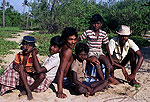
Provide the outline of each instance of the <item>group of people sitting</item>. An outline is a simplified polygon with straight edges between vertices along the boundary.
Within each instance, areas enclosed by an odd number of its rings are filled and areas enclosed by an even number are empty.
[[[57,83],[58,90],[57,95],[58,98],[64,98],[68,96],[63,92],[63,81],[66,77],[72,84],[74,91],[80,94],[84,94],[87,98],[89,95],[93,95],[97,92],[103,89],[107,89],[110,84],[119,84],[120,82],[115,79],[114,72],[115,69],[122,69],[123,74],[125,78],[131,86],[139,85],[135,78],[138,70],[141,66],[144,58],[139,48],[129,37],[132,32],[129,27],[125,25],[121,25],[120,29],[117,31],[118,37],[113,38],[109,41],[108,37],[106,32],[102,31],[101,28],[103,21],[102,17],[98,14],[96,14],[91,17],[89,30],[87,30],[82,34],[78,38],[77,29],[70,27],[66,27],[62,32],[61,36],[54,36],[50,41],[50,46],[49,48],[50,54],[43,64],[43,65],[40,64],[39,59],[37,55],[38,51],[35,46],[35,38],[31,36],[24,36],[20,46],[22,51],[18,53],[5,71],[0,77],[0,95],[4,95],[7,92],[14,89],[19,88],[20,92],[19,96],[26,95],[28,100],[33,99],[32,92],[33,91],[37,92],[46,91],[54,80],[55,79]],[[126,70],[125,65],[130,61],[131,68],[131,72],[129,75]],[[106,54],[104,54],[102,48],[102,44],[106,49]],[[86,39],[86,43],[79,41]],[[93,70],[95,70],[94,75],[92,73]],[[75,46],[75,54],[73,49]]]

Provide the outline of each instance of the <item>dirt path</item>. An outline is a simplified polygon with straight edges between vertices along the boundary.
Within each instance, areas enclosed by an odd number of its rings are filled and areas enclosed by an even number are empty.
[[[17,34],[16,34],[14,38],[6,38],[6,40],[13,41],[18,42],[16,43],[20,43],[22,41],[23,37],[28,35],[34,32],[35,31],[23,31],[25,32],[21,32]],[[4,57],[3,60],[6,61],[1,64],[1,65],[8,66],[8,65],[12,60],[13,62],[13,58],[14,59],[16,54],[21,50],[19,49],[12,49],[14,50],[9,50],[13,52],[13,54],[9,54]],[[44,61],[46,57],[47,56],[39,56],[42,62],[43,61]]]
[[[0,102],[94,102],[92,101],[97,102],[150,102],[150,77],[149,79],[150,73],[150,47],[145,47],[141,49],[141,50],[145,58],[141,68],[140,67],[138,74],[137,72],[136,78],[142,85],[140,88],[136,89],[135,88],[128,85],[125,81],[124,84],[116,85],[112,85],[113,88],[110,88],[104,92],[98,92],[93,96],[86,98],[82,95],[74,95],[70,93],[67,89],[64,89],[64,93],[66,93],[68,97],[64,99],[60,99],[56,97],[57,84],[53,84],[53,91],[50,87],[46,92],[37,93],[33,92],[33,95],[34,99],[30,101],[28,101],[26,96],[18,97],[19,91],[14,89],[12,93],[5,94],[4,96],[0,96]],[[24,36],[29,34],[33,32],[25,31],[21,33],[18,34],[20,35],[15,38],[8,39],[6,40],[15,41],[19,43],[23,37]],[[7,65],[13,60],[16,54],[19,50],[18,48],[17,50],[13,50],[14,54],[7,55],[4,59],[7,63],[5,64]],[[115,72],[115,76],[120,79],[123,79],[124,82],[124,77],[123,76],[121,70],[116,70]],[[40,56],[40,59],[45,60],[46,56]],[[127,71],[130,72],[130,69],[127,65]]]

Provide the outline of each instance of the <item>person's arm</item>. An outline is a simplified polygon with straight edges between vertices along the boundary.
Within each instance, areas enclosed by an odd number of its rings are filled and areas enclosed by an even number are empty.
[[[107,51],[107,55],[112,65],[116,64],[115,63],[115,62],[112,57],[110,52],[109,45],[108,43],[103,45],[105,46],[105,47]]]
[[[99,60],[94,56],[90,56],[92,57],[88,57],[87,60],[89,63],[93,63],[97,65],[98,64],[100,64]]]
[[[137,51],[136,52],[137,57],[138,55],[138,59],[136,67],[132,74],[129,75],[128,80],[130,81],[134,79],[136,75],[137,72],[141,66],[144,59],[144,58],[140,50],[139,50]]]
[[[14,60],[13,63],[13,67],[15,71],[20,72],[20,64],[17,64]]]
[[[128,74],[125,68],[126,67],[124,67],[121,65],[116,63],[115,62],[113,66],[118,67],[116,68],[121,68],[124,76],[126,80],[127,79],[128,81]]]
[[[77,73],[75,71],[71,71],[73,76],[73,82],[77,85],[81,86],[85,88],[90,92],[91,92],[91,88],[88,86],[80,82],[77,78]]]
[[[46,73],[47,71],[48,70],[44,67],[41,67],[41,66],[37,57],[37,49],[35,47],[32,52],[33,60],[34,67],[36,71],[36,73]]]
[[[67,96],[67,95],[63,93],[63,83],[64,73],[70,59],[72,55],[72,50],[70,49],[66,49],[68,50],[63,51],[60,57],[60,64],[57,75],[57,79],[58,83],[57,82],[58,90],[57,97],[60,98],[66,98]]]

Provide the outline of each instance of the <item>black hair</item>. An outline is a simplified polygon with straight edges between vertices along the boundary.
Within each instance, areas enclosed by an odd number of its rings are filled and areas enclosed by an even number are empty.
[[[93,24],[99,21],[102,23],[103,23],[103,19],[101,15],[97,14],[95,14],[91,17],[90,22],[90,24]]]
[[[64,28],[64,30],[62,32],[61,38],[64,40],[67,40],[68,37],[71,36],[75,35],[77,39],[78,36],[77,31],[75,28],[71,27],[68,27]]]
[[[78,43],[75,48],[75,54],[77,55],[83,51],[87,53],[89,52],[89,48],[87,44],[85,43]]]
[[[60,48],[64,45],[64,41],[62,40],[60,36],[54,36],[52,39],[51,37],[50,44],[55,46],[55,45],[59,47]]]

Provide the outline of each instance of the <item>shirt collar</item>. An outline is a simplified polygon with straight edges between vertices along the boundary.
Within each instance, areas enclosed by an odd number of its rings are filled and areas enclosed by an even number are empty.
[[[100,30],[99,28],[99,35],[102,31],[101,28]],[[95,35],[94,29],[93,31],[92,29],[92,34]]]
[[[59,56],[59,53],[56,53],[52,55],[47,55],[50,57],[55,57]]]
[[[117,37],[116,45],[120,46],[119,45],[119,37]],[[129,45],[128,41],[127,41],[124,46],[129,46]]]

